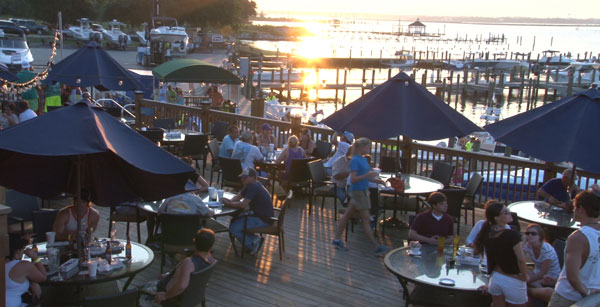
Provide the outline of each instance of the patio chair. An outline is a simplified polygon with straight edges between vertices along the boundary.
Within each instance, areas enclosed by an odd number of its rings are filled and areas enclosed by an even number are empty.
[[[137,289],[130,289],[116,294],[112,294],[104,296],[86,297],[84,298],[83,307],[94,307],[117,306],[139,306],[138,298],[139,294]]]
[[[111,206],[109,215],[109,219],[108,238],[112,230],[112,222],[126,222],[127,236],[129,233],[129,229],[130,223],[136,223],[138,242],[142,244],[141,238],[140,223],[146,221],[146,216],[140,212],[140,208],[134,204],[120,204]]]
[[[456,222],[457,226],[456,234],[460,234],[460,224],[461,206],[463,203],[467,190],[463,188],[449,188],[447,189],[443,189],[439,191],[445,195],[447,199],[447,214],[452,217],[453,222]]]
[[[161,255],[160,273],[162,273],[165,261],[166,254],[175,254],[177,253],[189,255],[194,252],[195,248],[193,241],[193,238],[196,231],[201,228],[201,217],[196,214],[182,214],[158,213],[158,219],[161,226],[162,233],[160,245]]]
[[[314,159],[307,158],[309,159],[295,159],[291,161],[290,171],[287,175],[287,188],[299,190],[300,189],[308,189],[309,196],[311,193],[310,188],[311,190],[311,173],[309,168],[308,163]],[[309,206],[309,214],[312,209],[312,201],[311,197],[308,198]]]
[[[226,135],[227,135],[227,131],[229,124],[228,122],[220,121],[216,121],[212,123],[211,131],[211,135],[216,139],[221,142]]]
[[[222,157],[218,159],[221,167],[222,173],[221,189],[225,186],[233,187],[235,189],[241,189],[243,186],[242,182],[239,176],[242,172],[242,165],[240,159],[224,158]]]
[[[323,159],[327,159],[332,149],[332,145],[331,143],[319,140],[316,140],[315,145],[315,149],[313,152],[313,156],[316,158]]]
[[[52,231],[54,222],[57,214],[59,210],[46,209],[37,211],[33,211],[32,216],[32,225],[34,237],[35,242],[41,242],[46,241],[46,232]]]
[[[465,188],[467,192],[465,196],[465,199],[462,205],[462,209],[464,209],[464,216],[465,224],[467,224],[467,210],[472,210],[472,226],[476,225],[475,224],[475,208],[476,204],[475,199],[477,192],[481,186],[483,182],[483,177],[478,173],[472,173],[471,177],[467,183]]]
[[[172,130],[176,128],[176,120],[171,118],[164,118],[160,119],[155,119],[153,123],[153,128],[161,128],[167,130]]]
[[[438,181],[444,185],[444,187],[448,187],[450,183],[455,166],[446,163],[440,162],[435,162],[431,173],[429,177],[433,179]]]
[[[200,170],[198,161],[201,160],[203,161],[202,172],[204,177],[204,172],[206,165],[206,159],[208,140],[208,135],[202,134],[187,134],[183,143],[183,147],[180,153],[180,156],[190,156],[195,162],[196,169]]]
[[[322,160],[316,160],[308,163],[308,165],[311,177],[311,197],[315,198],[318,196],[322,198],[321,211],[324,207],[325,198],[329,197],[333,199],[334,205],[334,212],[336,212],[334,215],[334,219],[337,220],[337,201],[336,190],[337,186],[335,182],[327,180],[325,169]]]
[[[276,217],[272,217],[273,224],[268,226],[263,227],[251,228],[247,228],[247,219],[248,215],[244,215],[244,235],[242,240],[242,244],[241,257],[243,259],[246,247],[245,244],[246,237],[246,233],[251,233],[263,235],[264,234],[270,235],[277,236],[279,241],[279,256],[281,262],[282,256],[285,250],[284,233],[284,221],[285,215],[287,210],[291,204],[293,193],[292,191],[289,191],[282,205],[278,208],[273,208],[280,213]],[[235,255],[237,255],[237,249],[236,249],[233,235],[230,234],[230,239],[234,248]]]
[[[206,306],[205,293],[207,286],[215,267],[218,262],[216,259],[214,262],[207,267],[199,271],[191,273],[188,286],[179,297],[166,300],[161,302],[161,306],[170,307],[193,307],[199,304],[204,307]]]
[[[210,152],[211,158],[211,171],[210,180],[209,184],[212,185],[213,177],[213,172],[217,172],[217,183],[219,182],[221,175],[221,167],[220,167],[218,155],[219,151],[219,145],[217,140],[213,138],[208,144],[209,154]]]
[[[5,198],[6,206],[10,207],[12,210],[8,217],[8,229],[9,233],[18,233],[23,234],[27,232],[31,232],[33,227],[32,220],[33,212],[40,210],[40,202],[38,198],[34,196],[13,190],[6,190],[6,196]]]
[[[396,157],[390,156],[382,156],[380,159],[379,167],[381,170],[381,172],[388,173],[396,173],[401,170],[400,169],[400,165],[399,161]]]
[[[161,128],[149,128],[146,130],[138,130],[136,131],[156,144],[157,144],[163,140],[164,134],[164,130]]]

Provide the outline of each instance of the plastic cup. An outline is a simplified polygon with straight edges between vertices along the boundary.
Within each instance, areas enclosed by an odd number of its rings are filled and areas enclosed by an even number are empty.
[[[98,265],[98,262],[94,260],[90,260],[89,262],[88,260],[88,273],[89,277],[94,278],[96,277]]]
[[[269,152],[273,152],[274,150],[274,144],[269,144]]]
[[[55,237],[56,233],[54,232],[46,232],[47,245],[53,245],[55,241]]]
[[[222,201],[224,196],[224,190],[217,190],[218,201]]]
[[[210,200],[214,200],[216,197],[217,196],[217,192],[216,188],[212,187],[209,187],[208,190]]]
[[[442,253],[443,252],[446,239],[445,237],[438,237],[438,241],[437,248],[438,253]]]

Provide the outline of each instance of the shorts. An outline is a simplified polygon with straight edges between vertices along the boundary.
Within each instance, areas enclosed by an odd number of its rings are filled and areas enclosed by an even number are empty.
[[[572,301],[563,297],[555,291],[552,295],[550,300],[548,304],[549,307],[567,307],[572,305],[576,303],[576,301]]]
[[[369,191],[367,190],[361,190],[357,191],[351,191],[350,194],[351,199],[350,203],[354,205],[357,210],[369,210],[371,207],[370,202]]]
[[[505,301],[511,304],[523,304],[527,303],[528,299],[527,294],[527,286],[526,282],[494,271],[491,275],[488,292],[492,295],[495,296],[503,295],[505,297]]]

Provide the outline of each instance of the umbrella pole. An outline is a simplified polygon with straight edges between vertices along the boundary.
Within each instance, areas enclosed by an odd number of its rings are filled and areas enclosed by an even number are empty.
[[[571,179],[569,195],[569,198],[571,195],[571,191],[574,189],[576,169],[576,165],[574,162],[573,165]]]
[[[81,236],[79,235],[81,230],[81,207],[79,204],[81,200],[81,156],[77,156],[77,160],[76,162],[77,166],[76,173],[77,178],[76,187],[76,201],[75,203],[77,215],[76,220],[77,218],[77,231],[76,236],[77,248],[78,254],[80,259],[82,259],[83,253],[83,248],[81,240]]]

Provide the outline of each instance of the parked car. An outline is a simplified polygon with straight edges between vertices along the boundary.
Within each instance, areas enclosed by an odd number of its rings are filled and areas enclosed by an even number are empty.
[[[22,26],[27,28],[29,32],[30,33],[43,34],[43,33],[48,31],[48,26],[39,24],[32,20],[20,19],[12,18],[9,20],[20,26]]]
[[[27,63],[29,66],[33,62],[33,58],[28,46],[25,35],[22,29],[13,25],[12,26],[0,25],[0,62],[6,65],[10,70],[15,72],[23,69],[23,64]]]
[[[8,20],[0,20],[0,26],[6,26],[20,28],[26,34],[30,33],[28,28],[24,26],[20,26],[13,22]]]

